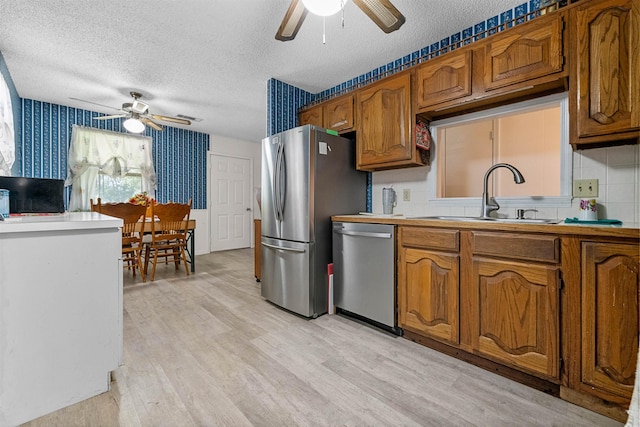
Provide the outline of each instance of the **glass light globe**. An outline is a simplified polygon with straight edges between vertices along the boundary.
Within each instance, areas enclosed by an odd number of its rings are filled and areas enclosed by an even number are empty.
[[[127,131],[134,133],[140,133],[144,131],[145,127],[145,125],[139,120],[135,118],[128,118],[128,119],[124,121],[123,125]]]
[[[316,15],[323,16],[329,16],[339,12],[342,8],[347,2],[347,0],[301,0],[307,10],[312,13]]]

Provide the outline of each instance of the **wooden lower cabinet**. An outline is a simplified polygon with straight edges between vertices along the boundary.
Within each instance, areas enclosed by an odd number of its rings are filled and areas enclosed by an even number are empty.
[[[471,290],[474,318],[470,319],[473,327],[472,348],[479,354],[514,367],[549,378],[555,379],[559,378],[559,299],[560,277],[558,268],[554,265],[534,264],[474,257]]]
[[[560,240],[558,236],[543,234],[531,234],[508,232],[473,231],[468,233],[470,245],[470,265],[464,266],[470,273],[468,283],[462,285],[462,290],[468,297],[470,307],[468,320],[470,347],[474,353],[534,375],[558,382],[560,374],[560,315],[559,311],[561,280],[559,264],[560,256]]]
[[[425,335],[438,340],[454,344],[459,344],[459,330],[458,326],[459,312],[458,306],[459,258],[458,254],[450,254],[411,248],[404,248],[401,256],[403,260],[400,278],[402,285],[399,294],[399,322],[403,327]]]
[[[398,323],[409,339],[486,368],[620,421],[625,421],[635,382],[640,330],[640,238],[627,236],[589,238],[579,235],[475,229],[471,230],[410,225],[398,227]]]
[[[412,227],[400,227],[398,281],[399,325],[409,331],[444,343],[516,370],[558,383],[560,374],[560,319],[559,306],[561,282],[559,264],[559,240],[556,236],[478,231],[467,231]]]
[[[398,320],[399,326],[430,338],[449,344],[457,345],[459,341],[459,270],[460,266],[459,247],[459,234],[458,230],[416,227],[400,227],[398,234],[399,245],[398,280]]]
[[[631,398],[634,384],[638,350],[639,325],[640,313],[639,306],[640,284],[640,250],[638,245],[601,242],[582,242],[582,250],[581,335],[581,359],[582,363],[580,381],[582,390],[608,401],[619,402],[627,406]]]

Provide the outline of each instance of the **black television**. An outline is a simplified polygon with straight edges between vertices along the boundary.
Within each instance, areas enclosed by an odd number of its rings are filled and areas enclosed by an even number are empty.
[[[4,189],[9,190],[10,205],[9,206],[9,214],[64,213],[65,209],[64,204],[64,180],[60,179],[17,177],[0,176],[0,189]]]

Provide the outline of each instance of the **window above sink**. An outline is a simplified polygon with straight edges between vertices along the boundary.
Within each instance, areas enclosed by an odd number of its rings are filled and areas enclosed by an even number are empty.
[[[431,168],[437,178],[427,180],[431,197],[429,203],[436,206],[470,206],[481,197],[484,172],[493,164],[504,162],[512,164],[522,172],[526,181],[524,185],[514,185],[511,174],[507,171],[494,174],[490,183],[490,193],[495,196],[504,207],[540,206],[561,207],[571,206],[572,151],[569,141],[568,101],[566,93],[562,93],[462,116],[431,122],[431,128],[436,152]]]

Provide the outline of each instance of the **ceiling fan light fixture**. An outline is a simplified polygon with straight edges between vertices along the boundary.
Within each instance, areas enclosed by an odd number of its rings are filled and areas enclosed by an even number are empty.
[[[346,4],[348,0],[301,0],[307,10],[312,13],[316,15],[323,16],[330,16],[338,12],[343,9]]]
[[[123,125],[126,130],[132,133],[140,133],[144,131],[145,130],[145,126],[138,118],[134,117],[131,117],[124,121]]]

